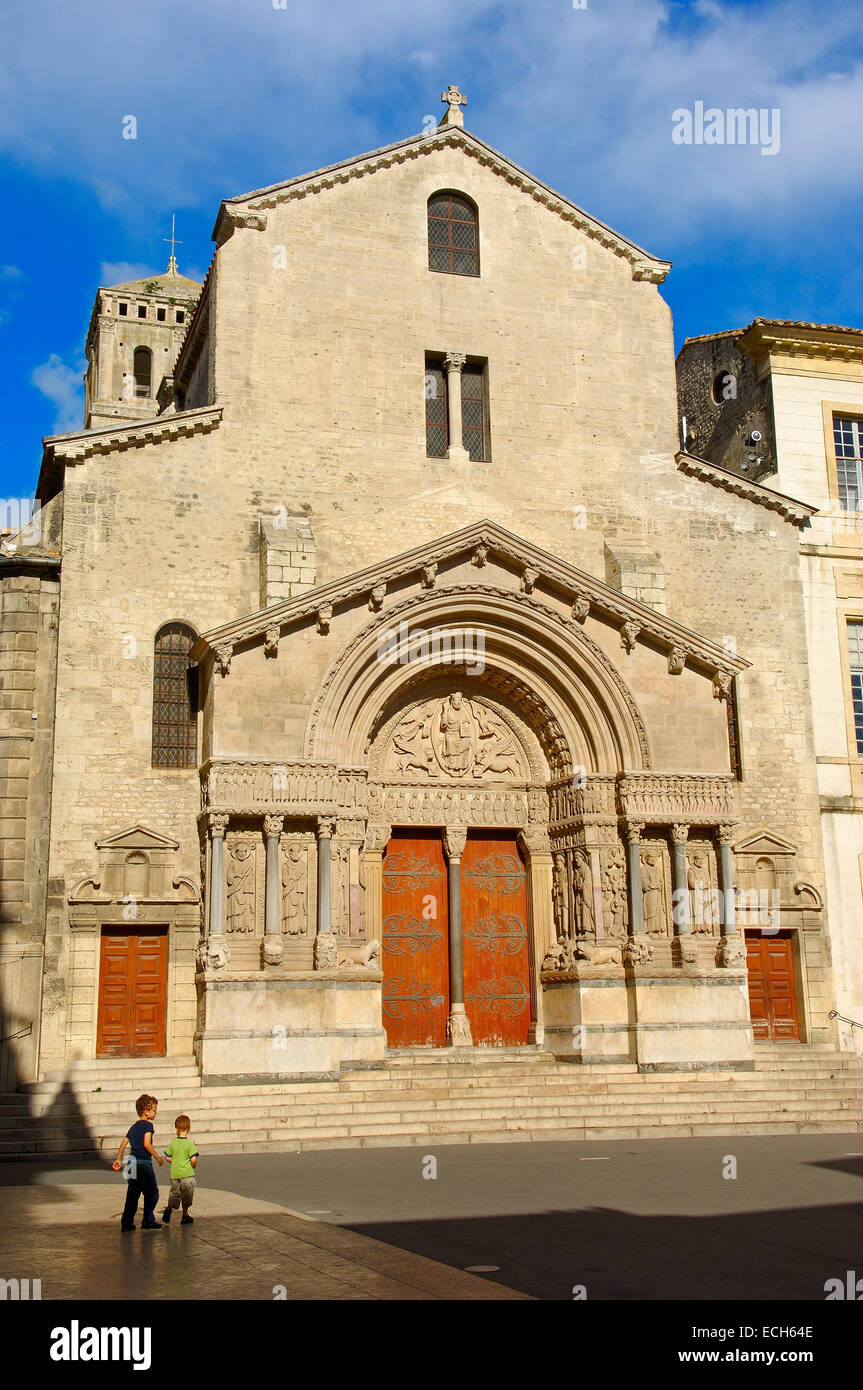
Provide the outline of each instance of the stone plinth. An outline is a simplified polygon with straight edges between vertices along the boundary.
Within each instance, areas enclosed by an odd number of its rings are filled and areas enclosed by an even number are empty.
[[[628,983],[634,1027],[634,1039],[638,1066],[641,1071],[667,1070],[750,1069],[754,1068],[752,1031],[749,1013],[746,973],[724,970],[700,973],[648,968],[630,972]]]
[[[196,1049],[204,1082],[310,1079],[337,1079],[342,1069],[383,1063],[386,1038],[381,1023],[381,978],[353,978],[310,972],[280,978],[233,974],[230,978],[199,977],[199,987],[204,989],[205,1026],[196,1038]]]
[[[629,1063],[635,1060],[634,1042],[631,1038],[627,985],[622,967],[595,967],[583,966],[561,975],[542,975],[543,996],[544,1047],[560,1059],[588,1064]]]

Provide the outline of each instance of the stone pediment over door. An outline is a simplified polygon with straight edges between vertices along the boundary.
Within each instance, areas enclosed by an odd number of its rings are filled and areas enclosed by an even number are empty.
[[[665,654],[669,674],[678,674],[688,665],[711,677],[717,698],[727,695],[733,677],[751,664],[692,630],[490,520],[483,520],[336,580],[208,631],[199,638],[190,655],[199,664],[211,659],[223,678],[229,675],[233,654],[250,643],[262,643],[267,655],[277,659],[281,639],[293,629],[312,624],[321,636],[327,636],[341,612],[361,606],[373,615],[393,612],[412,592],[431,596],[447,588],[505,593],[517,601],[540,603],[549,598],[574,631],[583,631],[588,617],[616,627],[621,649],[629,653],[638,643],[648,643]]]

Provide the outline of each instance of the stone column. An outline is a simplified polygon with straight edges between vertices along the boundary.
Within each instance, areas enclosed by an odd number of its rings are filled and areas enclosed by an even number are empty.
[[[447,827],[444,832],[444,840],[448,863],[449,951],[450,977],[450,1011],[447,1028],[451,1046],[456,1047],[474,1045],[464,1003],[463,958],[462,941],[460,866],[467,832],[466,827]]]
[[[317,921],[314,954],[315,970],[338,970],[338,944],[331,930],[331,840],[335,830],[335,819],[321,816],[317,822],[318,851],[317,860]]]
[[[264,828],[266,853],[265,908],[265,933],[262,945],[262,962],[264,966],[275,966],[281,963],[283,956],[283,944],[280,926],[280,895],[279,846],[284,817],[272,814],[264,816]]]
[[[530,975],[532,1017],[528,1042],[541,1044],[544,1040],[544,1028],[542,1012],[542,991],[539,979],[541,964],[556,938],[553,897],[553,861],[548,831],[544,826],[530,825],[518,832],[519,841],[527,859],[529,893],[527,918],[530,937]]]
[[[626,841],[628,904],[629,914],[629,933],[624,946],[624,962],[630,965],[640,964],[652,958],[652,944],[644,930],[644,920],[640,839],[645,823],[640,821],[628,821],[624,830]]]
[[[672,959],[675,965],[694,964],[697,960],[697,949],[692,937],[692,921],[689,896],[686,850],[689,828],[687,824],[676,824],[671,826],[673,907],[672,915],[673,925]]]
[[[461,374],[466,362],[466,355],[450,352],[445,355],[445,367],[447,374],[448,431],[449,443],[447,458],[452,459],[467,460],[470,456],[463,446],[462,433]]]
[[[224,838],[229,819],[228,812],[211,812],[209,816],[209,831],[211,842],[210,861],[208,936],[203,961],[209,968],[217,970],[226,969],[229,963],[229,955],[225,933],[224,870]]]
[[[736,919],[733,876],[733,858],[731,848],[735,828],[731,823],[718,826],[718,869],[720,908],[720,940],[716,957],[716,965],[721,968],[745,967],[746,961],[745,942],[738,933]]]
[[[366,941],[377,940],[383,949],[382,894],[382,866],[383,856],[391,836],[391,826],[377,823],[369,823],[366,828],[363,858],[365,877]]]

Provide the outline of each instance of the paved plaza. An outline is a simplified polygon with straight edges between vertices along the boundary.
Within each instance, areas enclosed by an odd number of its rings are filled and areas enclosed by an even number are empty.
[[[91,1163],[72,1168],[18,1163],[0,1166],[0,1258],[5,1277],[42,1277],[44,1298],[272,1299],[279,1284],[288,1299],[493,1299],[522,1297],[569,1301],[578,1285],[593,1300],[824,1300],[825,1281],[863,1267],[863,1146],[853,1134],[675,1140],[451,1146],[202,1157],[194,1227],[119,1234],[124,1185],[117,1174]]]

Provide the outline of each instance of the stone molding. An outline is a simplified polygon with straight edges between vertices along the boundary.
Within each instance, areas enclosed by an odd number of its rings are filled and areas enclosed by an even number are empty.
[[[174,413],[146,421],[126,424],[119,428],[84,432],[50,438],[45,443],[45,463],[57,463],[76,464],[96,455],[118,452],[127,449],[207,433],[218,427],[222,419],[222,406],[201,408],[181,413]]]
[[[574,632],[574,622],[583,623],[588,611],[622,629],[621,642],[651,640],[677,662],[689,660],[728,682],[751,664],[635,599],[629,598],[610,586],[491,521],[486,520],[296,597],[273,605],[204,633],[193,647],[192,658],[201,661],[207,653],[226,649],[226,645],[263,637],[276,624],[281,630],[313,618],[320,631],[328,630],[335,607],[360,600],[377,612],[381,586],[415,577],[419,588],[433,565],[437,589],[457,593],[501,594],[514,601],[530,599],[530,594],[457,584],[441,586],[441,565],[469,557],[480,566],[492,555],[512,566],[523,575],[528,570],[532,589],[539,584],[574,608],[573,619],[555,618]],[[380,610],[388,621],[410,601]]]
[[[819,509],[783,495],[708,461],[681,451],[675,456],[679,470],[725,491],[733,493],[779,514],[786,520],[801,528]]]
[[[345,183],[446,148],[456,148],[524,192],[585,234],[630,263],[633,280],[662,284],[672,264],[657,258],[595,218],[503,155],[471,132],[453,125],[444,125],[431,132],[423,132],[375,151],[354,157],[270,187],[254,191],[223,202],[213,232],[213,238],[219,246],[231,236],[236,226],[247,225],[242,219],[293,200],[322,192]]]

